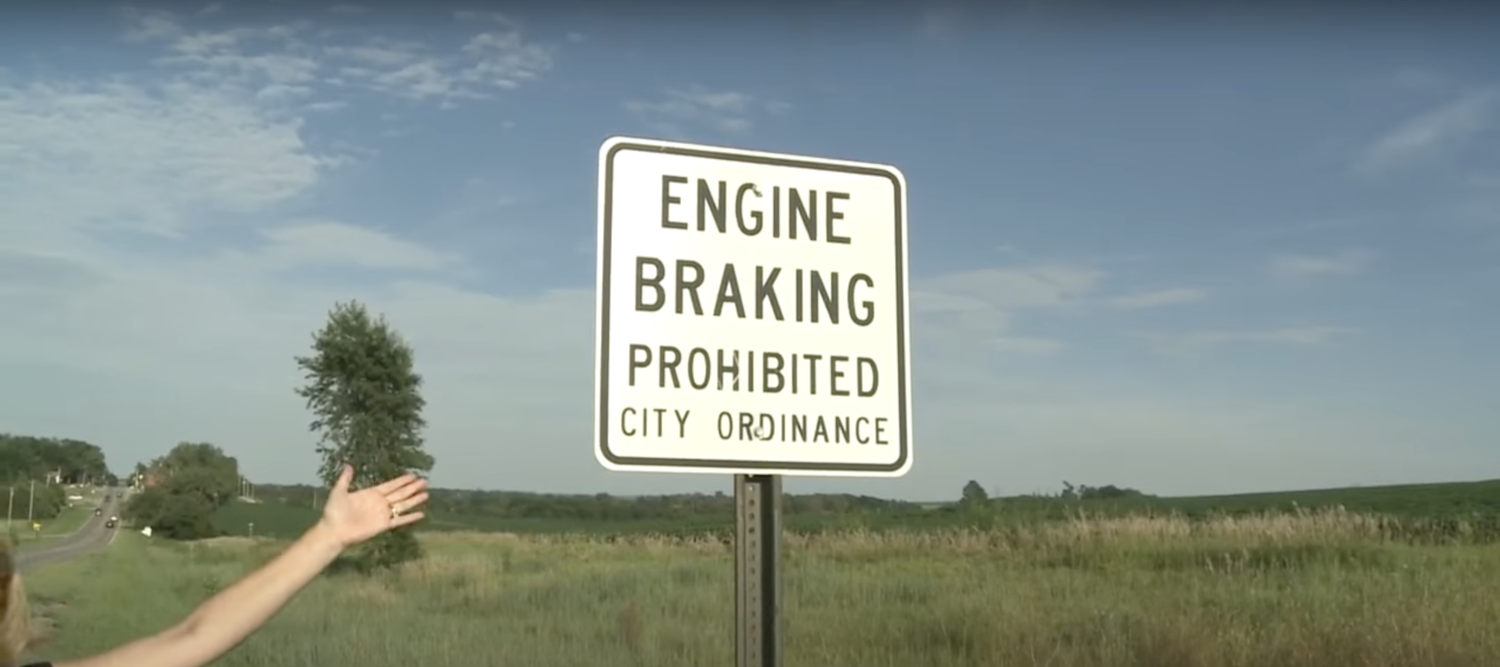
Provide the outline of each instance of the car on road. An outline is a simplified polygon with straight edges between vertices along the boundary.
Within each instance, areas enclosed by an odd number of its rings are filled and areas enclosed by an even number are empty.
[[[102,516],[102,509],[96,508],[94,514],[96,516]]]
[[[112,517],[106,522],[105,526],[107,529],[111,529],[115,528],[116,524],[116,519]]]

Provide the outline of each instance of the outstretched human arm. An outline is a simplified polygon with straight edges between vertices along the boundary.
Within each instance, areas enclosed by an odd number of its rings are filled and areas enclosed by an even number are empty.
[[[201,667],[219,658],[265,624],[346,548],[387,530],[413,523],[423,518],[423,513],[403,513],[427,500],[426,482],[409,474],[355,493],[347,492],[353,471],[346,466],[328,497],[322,519],[282,554],[203,603],[182,622],[158,634],[144,638],[92,657],[56,663],[55,667]]]

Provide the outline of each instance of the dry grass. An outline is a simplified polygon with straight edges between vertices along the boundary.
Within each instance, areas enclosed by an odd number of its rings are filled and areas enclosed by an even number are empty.
[[[1500,549],[1482,546],[1409,546],[1387,539],[1378,519],[1337,511],[1196,522],[1172,518],[1077,519],[1072,522],[983,531],[786,536],[787,664],[826,667],[1000,666],[1101,667],[1459,667],[1500,665]],[[732,663],[732,552],[715,539],[624,538],[608,542],[588,537],[442,534],[424,537],[432,556],[379,578],[338,577],[322,579],[262,633],[224,659],[222,665],[347,665],[699,666]],[[210,545],[168,546],[123,537],[110,557],[71,564],[40,573],[36,588],[70,603],[61,618],[55,658],[77,655],[166,624],[280,546],[244,539]],[[95,584],[77,584],[92,568]]]

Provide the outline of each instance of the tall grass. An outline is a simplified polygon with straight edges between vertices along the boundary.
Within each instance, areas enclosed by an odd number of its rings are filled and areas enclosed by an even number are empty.
[[[1195,520],[1178,517],[1075,517],[1065,522],[932,531],[852,532],[786,535],[787,665],[871,667],[1047,665],[1053,667],[1461,667],[1500,664],[1500,550],[1455,528],[1443,540],[1419,536],[1389,520],[1338,510]],[[732,546],[713,536],[615,536],[434,533],[422,536],[432,555],[386,575],[324,577],[268,628],[222,661],[227,666],[324,664],[381,665],[674,666],[724,665],[732,663]],[[74,657],[165,625],[281,547],[273,541],[226,538],[188,545],[152,543],[138,535],[118,540],[113,553],[38,572],[32,585],[58,625],[52,658]]]

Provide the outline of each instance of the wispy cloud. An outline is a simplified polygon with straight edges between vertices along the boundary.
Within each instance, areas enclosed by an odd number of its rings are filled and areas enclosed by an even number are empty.
[[[1230,345],[1279,345],[1304,347],[1325,345],[1338,338],[1359,333],[1357,329],[1334,326],[1303,326],[1263,330],[1204,330],[1177,332],[1133,332],[1129,334],[1144,341],[1159,355],[1175,357],[1196,357],[1215,349]]]
[[[1376,258],[1375,252],[1363,249],[1355,249],[1329,255],[1277,254],[1270,259],[1268,269],[1273,276],[1280,278],[1300,278],[1330,276],[1351,276],[1359,274],[1367,270]]]
[[[1489,128],[1493,123],[1496,106],[1500,101],[1500,92],[1493,88],[1482,88],[1469,91],[1446,104],[1406,120],[1374,140],[1363,152],[1355,164],[1356,171],[1368,175],[1380,174],[1410,166],[1462,148],[1470,141]]]
[[[295,99],[330,95],[340,88],[360,88],[412,100],[437,100],[450,107],[463,101],[484,100],[534,80],[553,67],[552,48],[525,39],[520,25],[500,14],[459,12],[454,19],[478,26],[457,50],[410,40],[395,40],[359,31],[343,30],[344,38],[337,42],[307,21],[216,30],[196,29],[179,16],[162,10],[129,10],[129,40],[164,44],[169,52],[157,61],[199,81],[252,86],[261,98]],[[351,13],[357,6],[340,4],[329,10],[335,13]]]
[[[1398,86],[1406,88],[1427,90],[1443,88],[1452,82],[1450,78],[1438,72],[1420,67],[1408,66],[1399,68],[1391,75],[1392,81]]]
[[[417,244],[397,239],[389,233],[333,221],[316,221],[294,225],[280,226],[262,231],[262,235],[268,243],[255,253],[256,261],[267,270],[286,269],[309,265],[328,266],[347,266],[368,269],[397,269],[429,271],[452,265],[457,258]]]
[[[1026,310],[1066,312],[1081,308],[1101,284],[1105,273],[1088,267],[1065,264],[1038,264],[1030,266],[982,269],[952,273],[916,281],[911,298],[915,321],[922,327],[922,339],[937,358],[949,355],[966,356],[969,350],[986,349],[1006,354],[1045,354],[1063,349],[1063,343],[1054,339],[1022,335],[1015,333],[1015,317]]]
[[[1065,348],[1065,343],[1056,339],[1041,337],[1013,336],[1003,336],[993,340],[991,344],[994,350],[1004,355],[1045,355],[1057,352]]]
[[[589,344],[592,296],[589,290],[559,290],[506,298],[456,286],[451,273],[467,266],[449,251],[367,224],[325,197],[328,175],[367,155],[362,145],[335,146],[304,118],[309,107],[335,111],[350,100],[349,89],[377,90],[378,76],[430,61],[438,75],[456,82],[426,96],[407,88],[401,98],[438,103],[499,91],[532,63],[527,41],[495,22],[483,23],[465,47],[412,44],[361,32],[335,42],[309,22],[218,30],[197,26],[191,16],[138,11],[128,18],[132,48],[157,48],[158,67],[44,78],[6,72],[0,79],[0,311],[27,315],[0,328],[0,369],[7,377],[45,367],[45,389],[0,399],[0,421],[52,433],[42,414],[63,403],[70,382],[112,393],[87,424],[73,422],[69,435],[110,442],[111,456],[127,461],[151,455],[168,432],[214,441],[227,449],[258,452],[260,470],[282,477],[310,467],[304,420],[288,389],[296,379],[286,360],[306,350],[307,335],[334,301],[357,298],[391,317],[419,350],[433,423],[430,442],[440,458],[446,443],[492,442],[496,410],[509,428],[553,433],[574,387],[588,384],[588,365],[572,363]],[[415,60],[363,52],[331,53],[333,47],[404,48]],[[374,121],[385,99],[363,94],[358,110]],[[512,385],[528,387],[499,406],[483,405]],[[485,363],[474,363],[478,349],[490,350]]]
[[[1371,215],[1345,215],[1341,216],[1313,217],[1302,219],[1268,221],[1252,225],[1240,226],[1231,232],[1232,238],[1258,242],[1286,242],[1309,237],[1337,235],[1345,237],[1362,227],[1378,224],[1379,217]]]
[[[964,10],[962,6],[951,3],[933,3],[923,10],[918,27],[918,32],[921,38],[942,42],[951,41],[957,38],[963,18]]]
[[[913,293],[913,307],[916,312],[939,313],[963,313],[998,312],[1029,308],[1064,308],[1079,305],[1100,286],[1105,274],[1097,269],[1065,264],[1041,264],[1031,266],[1008,268],[987,268],[948,274],[918,281]]]
[[[107,82],[34,83],[0,86],[0,145],[6,145],[6,159],[0,160],[0,241],[6,232],[58,235],[85,230],[118,230],[170,234],[214,218],[214,214],[257,212],[307,191],[322,175],[344,163],[342,155],[312,150],[305,144],[294,119],[282,117],[225,90],[184,85],[154,85],[116,80]],[[36,193],[89,192],[87,197],[39,197]]]
[[[1208,290],[1193,288],[1170,288],[1166,289],[1118,296],[1107,300],[1107,304],[1111,307],[1118,310],[1134,310],[1183,304],[1201,301],[1209,297]]]
[[[1494,172],[1481,172],[1472,174],[1466,179],[1467,186],[1484,191],[1496,190],[1500,192],[1500,173]]]
[[[710,91],[698,85],[681,89],[666,89],[662,98],[655,101],[626,101],[625,108],[660,132],[673,137],[684,137],[690,127],[705,128],[725,133],[739,134],[750,131],[757,117],[786,114],[792,110],[790,103],[762,98],[744,92],[730,91]]]
[[[484,22],[510,26],[516,25],[514,19],[504,13],[489,11],[462,10],[454,12],[453,16],[458,20],[468,22]]]

